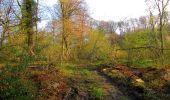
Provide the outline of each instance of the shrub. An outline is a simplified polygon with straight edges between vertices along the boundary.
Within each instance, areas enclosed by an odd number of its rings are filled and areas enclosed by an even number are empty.
[[[81,56],[81,58],[90,59],[88,60],[95,61],[106,61],[110,59],[110,55],[112,51],[111,45],[108,39],[103,33],[97,30],[93,31],[89,34],[88,40],[85,42],[87,42],[85,46],[82,51]]]
[[[25,100],[30,100],[34,99],[35,93],[33,91],[35,88],[34,89],[33,85],[31,81],[27,81],[29,80],[23,77],[25,76],[21,74],[23,73],[20,73],[17,67],[14,67],[8,64],[7,64],[5,68],[0,74],[0,85],[2,88],[0,90],[0,98],[3,99],[8,99]]]

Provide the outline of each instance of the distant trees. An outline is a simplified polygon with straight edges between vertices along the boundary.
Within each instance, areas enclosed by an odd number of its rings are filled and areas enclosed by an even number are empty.
[[[147,29],[148,27],[148,21],[147,17],[143,16],[142,15],[139,19],[139,27],[143,29]]]
[[[118,29],[118,27],[117,22],[111,21],[99,21],[97,27],[98,28],[102,31],[106,33],[107,34],[115,34],[117,29]]]
[[[116,33],[116,31],[118,27],[116,22],[112,21],[108,22],[109,26],[108,29],[109,33]]]

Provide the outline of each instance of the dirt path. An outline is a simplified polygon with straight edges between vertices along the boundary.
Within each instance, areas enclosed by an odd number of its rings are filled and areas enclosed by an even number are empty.
[[[66,71],[71,72],[72,72],[71,74],[72,76],[68,79],[70,79],[69,81],[73,88],[76,89],[77,93],[77,94],[74,98],[75,99],[70,99],[68,100],[72,100],[76,99],[77,100],[96,100],[129,100],[129,97],[121,91],[117,87],[112,81],[103,74],[100,73],[97,69],[89,68],[79,67],[81,68],[70,67],[72,68],[67,67]],[[72,97],[67,96],[69,97],[67,98],[72,98]]]
[[[104,95],[103,93],[104,97],[103,95],[103,100],[129,100],[129,97],[128,97],[121,92],[112,82],[112,81],[105,76],[99,72],[97,71],[93,71],[92,73],[96,76],[94,80],[96,80],[96,85],[97,83],[99,87],[103,89]]]

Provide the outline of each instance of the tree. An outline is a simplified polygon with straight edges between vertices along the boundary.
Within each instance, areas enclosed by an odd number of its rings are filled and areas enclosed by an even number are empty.
[[[120,21],[119,23],[118,21],[118,26],[120,34],[120,35],[124,35],[123,34],[125,31],[124,27],[125,25],[124,21]]]
[[[36,5],[36,12],[35,16],[36,14],[35,20],[36,24],[35,22],[36,26],[36,35],[37,35],[38,29],[38,22],[39,18],[38,17],[39,5],[39,0],[37,0]],[[36,36],[36,37],[37,37],[37,36]]]
[[[160,39],[161,45],[160,43],[161,53],[162,63],[163,65],[163,60],[164,56],[163,58],[164,54],[164,38],[163,29],[165,25],[166,23],[167,25],[167,8],[170,0],[146,0],[147,4],[148,2],[152,4],[152,7],[156,9],[157,10],[159,14],[158,13],[159,21],[159,29]],[[151,11],[150,13],[152,13]]]
[[[108,22],[109,26],[109,30],[108,28],[109,32],[110,33],[112,33],[110,34],[116,33],[117,27],[118,29],[117,23],[113,21],[110,21]]]
[[[98,25],[96,26],[101,30],[105,32],[103,33],[110,34],[116,33],[116,31],[118,27],[117,23],[113,21],[98,21]]]
[[[139,19],[140,28],[145,29],[148,27],[148,21],[146,17],[145,16],[141,16]]]
[[[0,24],[2,32],[1,31],[0,44],[0,48],[2,48],[4,44],[5,38],[7,34],[6,34],[9,30],[10,16],[11,13],[13,8],[12,9],[13,1],[14,0],[10,0],[8,1],[0,1]]]
[[[28,52],[30,55],[34,55],[33,47],[34,45],[33,40],[34,42],[33,37],[34,32],[33,29],[33,22],[34,22],[33,18],[34,14],[33,16],[34,9],[33,11],[34,0],[23,0],[21,11],[22,15],[21,26],[21,31],[25,34],[27,35],[27,42],[28,48]]]
[[[80,39],[79,43],[82,44],[83,38],[84,29],[86,15],[86,11],[83,0],[59,0],[57,4],[57,5],[54,6],[55,13],[54,14],[55,19],[58,20],[58,19],[60,20],[62,29],[61,30],[61,41],[62,47],[61,52],[62,50],[61,60],[70,58],[70,50],[71,46],[75,45],[76,44],[72,44],[70,40],[75,33],[79,33],[77,35]]]

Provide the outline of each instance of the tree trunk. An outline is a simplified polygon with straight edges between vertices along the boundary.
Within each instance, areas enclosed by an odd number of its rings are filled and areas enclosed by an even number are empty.
[[[164,48],[163,35],[163,23],[162,22],[163,18],[161,17],[164,15],[160,16],[160,26],[159,31],[160,35],[161,49],[161,63],[164,67]]]
[[[39,0],[37,0],[36,9],[36,27],[35,25],[36,29],[36,41],[37,43],[38,35],[38,12],[39,8],[38,10],[39,2]]]
[[[34,55],[33,49],[34,45],[33,40],[33,33],[34,35],[33,30],[33,12],[32,14],[33,10],[33,5],[34,1],[32,0],[25,0],[23,1],[22,16],[22,26],[23,34],[24,32],[27,36],[27,42],[28,48],[28,52],[31,56]]]

